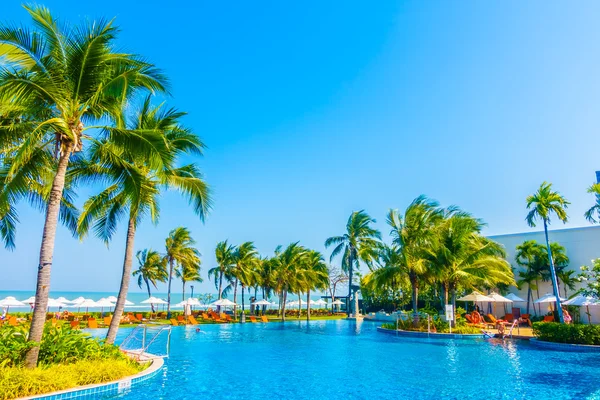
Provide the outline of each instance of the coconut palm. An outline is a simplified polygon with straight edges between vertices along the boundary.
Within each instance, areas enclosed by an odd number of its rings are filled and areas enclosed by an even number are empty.
[[[199,257],[193,257],[182,264],[177,268],[175,270],[175,274],[182,282],[182,301],[185,301],[185,287],[187,282],[202,282],[203,280],[200,275],[200,268],[201,262]]]
[[[391,228],[390,233],[393,243],[398,251],[402,253],[401,257],[406,266],[412,291],[412,305],[416,323],[418,312],[418,302],[420,281],[427,270],[427,261],[428,255],[426,251],[431,245],[435,238],[437,226],[443,218],[443,211],[437,202],[424,196],[419,196],[408,206],[403,216],[396,210],[390,210],[387,219],[387,223]]]
[[[242,318],[241,323],[245,322],[244,301],[244,289],[253,285],[257,280],[256,267],[259,261],[257,250],[252,242],[246,242],[237,246],[233,255],[234,261],[234,265],[232,272],[236,282],[234,289],[234,304],[236,301],[237,285],[238,281],[241,285],[242,309]],[[234,312],[237,319],[236,310],[234,305]]]
[[[218,300],[222,300],[223,290],[223,278],[231,275],[231,271],[235,264],[234,254],[235,252],[235,246],[228,244],[227,240],[217,243],[215,251],[217,266],[209,270],[208,273],[209,277],[212,276],[215,284],[215,287],[218,291]]]
[[[568,299],[568,290],[576,290],[576,285],[579,281],[578,277],[575,275],[575,271],[571,270],[565,270],[557,272],[557,276],[563,284],[564,296]]]
[[[540,218],[543,222],[551,279],[553,287],[553,291],[556,298],[556,307],[560,323],[564,323],[562,309],[560,304],[558,283],[550,245],[548,233],[548,226],[551,214],[554,213],[562,223],[567,223],[567,216],[566,209],[570,203],[562,196],[557,192],[553,191],[551,183],[543,182],[537,192],[527,197],[527,209],[530,210],[526,217],[527,224],[532,227],[536,226],[535,221]]]
[[[119,321],[124,308],[131,274],[136,229],[147,214],[153,223],[157,223],[159,218],[159,199],[162,190],[171,189],[178,191],[186,197],[199,217],[203,221],[211,205],[208,188],[195,164],[190,164],[178,167],[177,162],[182,156],[192,154],[201,154],[203,145],[197,136],[179,124],[179,120],[184,114],[173,109],[165,110],[163,106],[151,107],[149,96],[144,101],[138,113],[129,122],[124,115],[119,119],[128,125],[114,129],[127,129],[132,132],[155,132],[162,138],[154,147],[161,149],[163,162],[156,166],[142,154],[135,150],[129,150],[111,140],[97,141],[90,146],[88,159],[74,164],[69,174],[75,180],[100,180],[108,185],[105,189],[85,202],[78,224],[78,232],[83,238],[93,226],[95,234],[108,244],[116,230],[119,221],[123,215],[127,217],[128,224],[122,277],[118,298],[110,328],[107,334],[107,343],[113,343],[119,326]],[[169,291],[173,270],[173,258],[166,258],[170,261],[169,282]],[[168,248],[167,255],[171,257],[170,249]]]
[[[515,284],[512,268],[505,258],[506,254],[501,245],[481,235],[481,230],[484,225],[480,220],[453,207],[447,212],[445,220],[438,226],[436,236],[431,248],[431,263],[439,280],[445,283],[452,297],[452,305],[456,310],[456,294],[459,286],[472,289],[479,287],[493,288],[500,284]]]
[[[396,298],[396,294],[401,288],[410,286],[410,277],[411,270],[408,266],[404,252],[396,245],[389,246],[385,245],[381,249],[377,263],[379,267],[372,271],[363,278],[363,283],[370,291],[387,296],[390,294],[392,298]]]
[[[193,247],[196,243],[194,239],[191,236],[189,229],[184,227],[178,227],[170,232],[165,242],[165,258],[169,267],[168,291],[167,298],[167,318],[170,318],[171,314],[170,310],[171,304],[171,286],[174,270],[176,265],[183,266],[199,263],[200,254],[198,250]]]
[[[24,118],[23,123],[27,125],[26,135],[16,139],[16,150],[7,174],[7,181],[11,180],[21,168],[28,164],[36,149],[54,148],[57,162],[47,203],[39,261],[36,295],[36,307],[34,311],[28,340],[37,343],[41,341],[50,285],[50,276],[56,232],[68,167],[72,156],[82,150],[84,139],[89,137],[84,132],[92,127],[83,124],[96,121],[104,125],[115,111],[114,104],[132,96],[140,89],[155,91],[165,91],[165,79],[154,67],[138,57],[114,50],[117,30],[112,21],[100,20],[74,27],[59,23],[46,8],[39,6],[25,6],[34,23],[34,30],[24,26],[0,25],[0,57],[4,65],[0,72],[0,98],[10,97],[15,106],[34,104],[39,108],[35,119]],[[116,140],[133,148],[148,150],[150,141],[137,140],[125,131],[114,131],[109,133]],[[26,357],[26,365],[31,368],[36,365],[40,346],[33,346]],[[13,135],[15,131],[1,130],[0,136]],[[5,136],[0,142],[8,142]]]
[[[532,290],[537,290],[539,299],[539,290],[538,279],[540,278],[541,264],[540,260],[544,260],[545,254],[544,247],[536,242],[535,240],[528,240],[517,246],[516,251],[515,260],[518,265],[525,268],[525,271],[519,271],[518,275],[520,279],[516,282],[520,286],[525,283],[528,285],[527,296],[527,312],[529,315],[530,303],[533,299]]]
[[[157,282],[166,282],[168,278],[166,267],[165,260],[157,251],[145,249],[137,252],[136,256],[138,260],[139,265],[137,270],[133,272],[133,276],[138,276],[138,285],[141,289],[145,283],[149,299],[151,296],[151,292],[150,283],[156,290],[157,286]],[[155,312],[154,305],[151,303],[152,312]]]
[[[325,248],[334,247],[330,257],[330,261],[342,253],[342,268],[347,272],[349,277],[348,300],[348,305],[347,315],[350,316],[353,312],[353,305],[351,300],[353,285],[353,273],[355,269],[359,269],[359,264],[361,261],[370,266],[376,258],[381,238],[380,232],[370,225],[376,222],[363,210],[352,213],[347,222],[346,231],[343,235],[330,237],[325,242]]]
[[[308,250],[296,242],[287,246],[283,251],[280,245],[276,248],[274,257],[270,258],[270,266],[274,272],[273,286],[280,298],[280,310],[283,322],[285,320],[285,309],[288,292],[294,293],[297,287],[297,280],[298,276],[297,271],[299,265],[302,265],[304,257],[307,256]]]
[[[596,218],[600,217],[600,183],[596,183],[587,188],[587,193],[594,194],[595,196],[595,204],[591,208],[586,211],[584,215],[586,219],[592,223],[597,223],[598,221]]]
[[[299,280],[300,285],[306,293],[307,297],[307,321],[310,321],[310,296],[311,290],[325,290],[328,285],[328,268],[321,253],[317,251],[312,250],[308,251],[301,265],[301,276]]]

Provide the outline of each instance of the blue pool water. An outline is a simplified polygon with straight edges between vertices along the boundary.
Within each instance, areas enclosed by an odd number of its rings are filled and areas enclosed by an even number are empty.
[[[430,340],[402,338],[377,332],[375,322],[332,321],[296,322],[260,324],[211,325],[201,326],[203,333],[196,333],[193,327],[173,327],[171,353],[165,364],[164,371],[128,392],[111,398],[123,398],[131,400],[168,399],[453,399],[600,399],[600,354],[580,353],[540,350],[523,341],[457,340]],[[121,330],[120,337],[127,335],[127,330]]]

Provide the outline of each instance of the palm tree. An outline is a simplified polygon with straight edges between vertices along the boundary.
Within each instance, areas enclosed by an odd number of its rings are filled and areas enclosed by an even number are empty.
[[[412,291],[412,301],[413,313],[416,323],[418,316],[418,300],[420,279],[427,270],[427,256],[426,249],[430,247],[435,238],[437,226],[443,218],[443,212],[438,203],[423,196],[419,196],[408,206],[403,217],[395,210],[390,210],[386,221],[391,228],[390,234],[397,251],[401,252],[403,261],[406,265]]]
[[[330,262],[338,255],[342,254],[342,268],[347,272],[349,277],[348,300],[348,305],[347,314],[349,318],[352,313],[353,304],[351,300],[353,285],[353,274],[354,270],[359,268],[360,260],[369,265],[376,259],[378,249],[380,245],[381,236],[379,231],[370,226],[376,222],[363,210],[352,213],[347,222],[346,231],[342,236],[336,236],[328,238],[325,242],[325,248],[335,246],[330,257]]]
[[[537,280],[540,276],[540,261],[543,257],[544,248],[534,240],[528,240],[517,246],[516,249],[515,261],[520,267],[525,267],[525,271],[519,271],[519,277],[518,286],[527,283],[528,287],[527,302],[527,313],[529,315],[530,303],[533,299],[532,290],[534,289],[538,290],[538,298],[539,296],[539,292]]]
[[[203,280],[200,275],[200,258],[195,256],[185,263],[180,265],[180,268],[175,268],[175,274],[182,282],[182,301],[185,301],[185,287],[187,282],[202,282]]]
[[[568,298],[568,293],[567,289],[574,290],[576,289],[576,285],[579,281],[578,277],[574,275],[576,271],[570,270],[564,270],[556,273],[561,282],[562,280],[564,293],[565,298]]]
[[[555,213],[559,220],[566,224],[567,216],[566,209],[570,203],[562,196],[557,192],[553,191],[551,183],[543,182],[537,192],[527,197],[527,209],[530,210],[526,218],[528,225],[532,227],[536,226],[535,222],[538,218],[543,220],[545,237],[553,289],[554,294],[556,298],[556,308],[560,322],[564,324],[564,320],[559,295],[558,283],[548,235],[548,225],[550,222],[550,217],[551,213]]]
[[[395,298],[398,291],[404,287],[410,285],[410,280],[409,278],[411,271],[406,260],[405,254],[397,245],[388,246],[386,245],[381,248],[377,264],[380,266],[372,271],[363,278],[363,284],[372,292],[381,294]]]
[[[307,256],[308,250],[297,242],[289,244],[282,252],[280,245],[275,249],[275,256],[270,259],[270,266],[274,272],[273,286],[279,295],[280,299],[280,310],[283,322],[285,320],[285,308],[287,300],[287,295],[291,290],[293,293],[297,286],[297,280],[298,276],[297,271],[298,267],[303,264],[303,259]]]
[[[591,208],[586,211],[584,215],[587,220],[592,223],[597,223],[598,221],[595,216],[600,217],[600,183],[596,183],[587,188],[587,193],[594,194],[596,199],[595,203]]]
[[[300,284],[306,292],[307,296],[307,321],[310,321],[310,296],[311,290],[323,290],[327,288],[328,282],[328,268],[320,252],[312,250],[313,251],[308,251],[301,267],[301,273]]]
[[[58,160],[46,206],[46,210],[39,261],[36,292],[36,307],[33,314],[28,340],[37,343],[41,341],[50,287],[50,275],[57,227],[66,175],[72,155],[81,151],[83,147],[84,132],[93,126],[84,126],[84,121],[99,121],[102,125],[113,114],[115,101],[120,105],[123,99],[131,98],[140,89],[155,91],[165,91],[165,79],[153,66],[132,55],[116,51],[115,41],[117,30],[112,21],[101,20],[71,28],[58,22],[45,7],[37,6],[26,6],[35,26],[35,32],[25,26],[18,27],[10,25],[0,26],[0,56],[4,64],[0,77],[0,98],[9,97],[16,106],[34,104],[39,110],[35,119],[24,118],[22,123],[27,125],[26,135],[15,139],[16,151],[7,174],[7,181],[11,180],[21,168],[28,164],[37,149],[54,148]],[[125,131],[110,133],[117,139],[133,147],[148,150],[150,146],[130,135]],[[36,344],[29,351],[26,358],[26,367],[33,368],[37,363],[39,348]],[[14,131],[3,129],[0,136],[12,135]]]
[[[191,236],[189,229],[184,227],[178,227],[171,231],[168,236],[165,243],[166,253],[165,258],[169,266],[168,292],[167,299],[167,318],[170,318],[171,314],[170,310],[171,304],[171,284],[175,265],[184,266],[196,263],[199,265],[200,252],[193,247],[196,243],[194,239]]]
[[[150,284],[151,282],[155,289],[157,288],[157,282],[166,282],[168,278],[164,257],[161,256],[157,251],[145,249],[137,252],[136,256],[138,260],[139,265],[137,270],[133,272],[133,276],[138,276],[138,285],[141,289],[144,283],[145,284],[149,299],[151,296],[151,291]],[[152,312],[155,312],[154,305],[151,303]]]
[[[218,300],[222,300],[223,288],[223,278],[231,274],[231,271],[235,265],[234,252],[235,254],[235,246],[229,245],[227,240],[218,243],[215,250],[215,254],[217,263],[217,267],[212,268],[208,271],[208,275],[213,277],[216,289],[218,290]]]
[[[501,245],[481,235],[481,230],[484,225],[479,219],[473,218],[470,214],[463,212],[456,208],[451,208],[447,213],[445,220],[438,226],[436,237],[431,248],[431,260],[433,267],[437,272],[438,279],[442,280],[452,295],[452,305],[456,310],[456,295],[459,285],[466,288],[486,287],[490,288],[495,287],[499,284],[515,284],[512,268],[505,258],[506,255]]]
[[[242,309],[241,323],[245,323],[244,300],[244,289],[253,285],[257,280],[257,276],[255,270],[257,264],[259,260],[257,250],[252,242],[245,242],[237,247],[234,253],[234,266],[232,270],[232,273],[235,278],[236,282],[234,289],[234,294],[237,290],[237,282],[241,283]],[[236,293],[234,295],[234,304],[236,301]],[[237,318],[237,314],[234,307],[234,313]]]

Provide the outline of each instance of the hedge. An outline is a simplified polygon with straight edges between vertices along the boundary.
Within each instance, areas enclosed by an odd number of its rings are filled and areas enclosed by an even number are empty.
[[[564,324],[552,322],[535,322],[533,325],[533,333],[539,340],[551,342],[574,344],[595,345],[600,345],[600,326],[595,325],[573,324]]]

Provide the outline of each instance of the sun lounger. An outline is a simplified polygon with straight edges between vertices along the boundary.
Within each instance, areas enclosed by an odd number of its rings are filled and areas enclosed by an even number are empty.
[[[79,321],[70,321],[70,325],[72,329],[79,329]]]
[[[206,313],[202,313],[201,315],[202,319],[206,321],[210,320],[210,318],[208,314]]]
[[[269,322],[266,316],[265,317],[264,315],[260,317],[262,322],[264,323],[268,323]]]
[[[257,321],[256,317],[255,316],[251,316],[249,317],[251,322],[254,323],[258,322]]]
[[[139,321],[143,321],[143,319],[144,319],[142,314],[135,314],[137,320],[138,319]]]
[[[112,318],[113,317],[104,317],[103,319],[103,323],[105,326],[109,326],[111,324]]]
[[[11,326],[18,326],[18,322],[16,317],[13,316],[8,318],[8,324]]]
[[[96,329],[98,328],[98,324],[96,320],[94,319],[88,319],[87,323],[88,327],[88,328],[92,329]]]
[[[551,316],[544,316],[543,322],[554,322],[554,316],[550,315]]]
[[[530,326],[532,326],[532,323],[530,319],[530,314],[522,314],[518,321],[520,325],[522,323],[526,323]]]
[[[178,326],[179,324],[177,320],[175,319],[170,319],[171,324],[174,326]]]
[[[177,321],[180,323],[184,323],[184,317],[180,315],[181,316],[177,316]]]
[[[195,319],[191,314],[188,318],[189,323],[193,325],[198,325],[198,323],[196,319]]]

